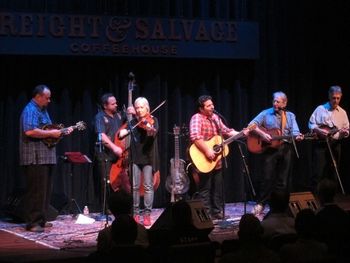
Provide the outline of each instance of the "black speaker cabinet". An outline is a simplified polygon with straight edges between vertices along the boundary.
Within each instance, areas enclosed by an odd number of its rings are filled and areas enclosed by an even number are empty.
[[[191,209],[192,223],[201,233],[208,234],[213,230],[214,226],[212,221],[203,204],[202,200],[190,200],[186,201],[189,205]],[[172,208],[170,204],[163,212],[149,230],[149,235],[150,241],[156,243],[161,241],[162,236],[166,235],[167,231],[171,229],[173,225]]]
[[[294,193],[291,193],[290,196],[289,205],[289,209],[291,213],[295,218],[297,214],[297,213],[303,209],[309,208],[315,211],[319,209],[319,205],[313,194],[310,192],[298,192]]]
[[[14,222],[16,222],[20,223],[25,222],[25,212],[26,214],[24,199],[24,192],[20,192],[14,194],[9,197],[8,198],[6,203],[4,207],[4,211],[6,215],[11,217]],[[50,205],[47,212],[46,217],[47,221],[51,221],[55,220],[59,213],[54,207]]]

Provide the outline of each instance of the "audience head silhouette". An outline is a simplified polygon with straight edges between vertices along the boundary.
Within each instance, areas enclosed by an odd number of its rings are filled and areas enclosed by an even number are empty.
[[[239,225],[239,229],[238,234],[240,242],[241,241],[260,241],[262,237],[263,231],[263,229],[259,220],[259,219],[252,214],[244,214],[241,219]]]
[[[322,204],[327,203],[331,203],[335,200],[334,199],[336,192],[336,183],[333,181],[329,179],[324,179],[320,181],[317,187],[317,194],[319,201]]]
[[[132,198],[130,194],[123,190],[119,190],[111,194],[108,201],[108,205],[110,210],[115,217],[115,219],[112,224],[112,237],[113,241],[117,244],[132,244],[135,242],[137,235],[137,224],[131,215],[132,203]]]
[[[282,213],[286,211],[288,207],[289,203],[290,196],[289,192],[285,191],[273,191],[270,196],[269,203],[270,207],[270,211],[274,213]]]
[[[308,208],[302,210],[297,213],[295,220],[295,227],[296,231],[299,236],[304,238],[311,239],[315,238],[318,229],[318,225],[316,216],[313,210]]]
[[[114,216],[117,217],[120,215],[125,214],[131,214],[132,205],[133,203],[132,196],[124,190],[120,188],[120,190],[111,193],[109,198],[108,201],[108,205],[109,209]]]

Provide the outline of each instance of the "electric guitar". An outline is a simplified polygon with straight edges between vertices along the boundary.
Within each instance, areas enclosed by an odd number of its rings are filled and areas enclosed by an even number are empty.
[[[274,129],[270,129],[268,130],[262,127],[259,127],[260,129],[269,134],[272,138],[273,139],[269,142],[268,142],[262,139],[260,135],[254,132],[250,133],[247,137],[247,146],[248,150],[252,153],[261,153],[268,149],[269,148],[274,148],[276,149],[286,141],[290,141],[297,136],[291,135],[281,135],[281,130],[276,128]],[[317,138],[316,134],[312,133],[306,133],[308,134],[304,134],[304,138],[303,140],[315,139]]]
[[[63,124],[47,124],[42,127],[43,130],[49,130],[56,129],[61,130],[62,136],[61,136],[58,138],[50,138],[52,137],[45,138],[42,140],[47,147],[51,148],[55,146],[63,137],[64,135],[68,135],[67,130],[68,132],[68,128],[73,128],[73,130],[78,129],[79,131],[87,129],[86,128],[86,123],[82,121],[79,121],[74,125],[67,128],[65,128]]]
[[[175,144],[175,157],[170,160],[171,169],[165,185],[167,189],[171,194],[171,203],[175,202],[175,196],[181,194],[183,194],[187,192],[189,188],[189,179],[185,171],[185,161],[179,158],[180,154],[179,155],[180,150],[179,143],[180,127],[179,127],[175,125],[173,129],[174,138]]]
[[[211,160],[207,159],[205,155],[194,143],[190,146],[189,150],[189,154],[192,161],[195,166],[199,172],[203,173],[207,173],[213,170],[222,157],[228,155],[229,151],[228,145],[232,142],[241,138],[244,136],[243,130],[236,135],[232,136],[225,140],[222,140],[222,137],[218,135],[213,136],[210,140],[204,142],[207,146],[213,149],[216,155],[215,159]],[[256,128],[256,124],[253,124],[247,127],[250,131]]]

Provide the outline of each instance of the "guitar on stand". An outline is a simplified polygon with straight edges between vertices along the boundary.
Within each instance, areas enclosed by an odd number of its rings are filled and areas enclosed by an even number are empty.
[[[165,184],[166,188],[171,195],[171,203],[178,201],[177,197],[180,195],[185,194],[189,189],[190,182],[186,172],[185,171],[185,166],[186,162],[180,158],[179,135],[180,137],[180,127],[175,125],[173,129],[174,138],[175,146],[175,153],[174,157],[170,161],[170,175],[168,176]]]

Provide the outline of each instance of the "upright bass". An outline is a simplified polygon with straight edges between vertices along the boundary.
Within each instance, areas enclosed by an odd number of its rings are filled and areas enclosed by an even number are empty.
[[[123,178],[128,178],[128,169],[129,164],[128,159],[130,143],[130,137],[128,136],[120,140],[118,136],[120,130],[127,128],[127,123],[124,123],[118,130],[115,135],[114,140],[114,144],[118,146],[122,149],[122,154],[115,163],[112,164],[110,171],[110,183],[112,190],[116,191],[123,186],[130,192],[130,180],[123,180]],[[134,88],[135,84],[135,79],[134,75],[131,71],[129,74],[128,91],[128,107],[133,107],[132,98],[132,92]],[[132,114],[127,114],[127,118],[128,122],[132,119]]]

